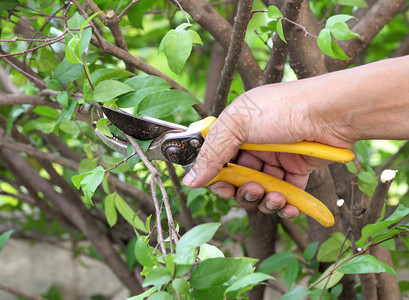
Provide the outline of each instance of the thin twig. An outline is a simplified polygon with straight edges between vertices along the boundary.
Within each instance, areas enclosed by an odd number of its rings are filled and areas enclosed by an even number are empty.
[[[183,8],[179,2],[178,0],[172,0],[177,4],[179,8],[182,12],[187,21],[188,24],[191,24],[188,17]]]
[[[133,152],[133,153],[122,160],[116,164],[112,167],[108,169],[105,170],[105,174],[109,173],[109,172],[118,167],[122,164],[126,164],[130,158],[131,158],[136,155],[137,155],[137,152]]]
[[[118,14],[118,18],[120,21],[123,17],[131,7],[135,4],[141,0],[132,0],[131,3],[130,3],[124,8],[122,12]]]
[[[46,300],[46,299],[40,296],[35,296],[11,287],[9,286],[3,285],[5,284],[0,283],[0,290],[2,290],[8,293],[16,296],[21,297],[28,300]]]
[[[162,198],[165,208],[167,216],[170,234],[170,241],[171,249],[173,249],[173,240],[176,244],[178,240],[177,233],[175,229],[174,223],[167,193],[164,185],[157,170],[147,158],[138,144],[133,137],[126,134],[125,135],[132,145],[142,161],[151,173],[151,190],[155,208],[157,221],[158,231],[158,237],[160,245],[162,251],[164,256],[166,257],[166,250],[163,237],[161,222],[161,210],[159,207],[159,203],[156,194],[156,185],[157,183],[162,194]]]

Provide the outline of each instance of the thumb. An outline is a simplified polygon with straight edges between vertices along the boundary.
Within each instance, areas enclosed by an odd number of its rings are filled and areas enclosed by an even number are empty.
[[[238,135],[239,131],[239,124],[232,119],[227,121],[220,117],[210,129],[205,141],[201,148],[194,165],[190,171],[184,177],[183,182],[187,187],[196,188],[204,185],[214,178],[221,170],[226,163],[229,162],[241,146],[242,142]]]

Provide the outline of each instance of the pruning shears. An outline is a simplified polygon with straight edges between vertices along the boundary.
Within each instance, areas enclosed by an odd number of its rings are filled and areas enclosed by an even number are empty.
[[[110,122],[122,132],[139,140],[154,140],[145,154],[149,160],[157,160],[168,161],[182,166],[185,170],[189,170],[193,165],[210,128],[217,119],[213,117],[208,117],[199,121],[192,123],[187,127],[150,117],[137,117],[121,110],[105,107],[101,107]],[[334,217],[327,207],[317,199],[301,189],[282,180],[255,170],[228,162],[218,175],[206,185],[219,181],[228,182],[238,187],[249,181],[257,182],[263,186],[266,193],[274,191],[280,192],[285,196],[287,203],[297,207],[300,211],[316,220],[323,226],[328,227],[334,225]],[[314,142],[301,141],[296,143],[282,144],[242,144],[240,149],[247,150],[294,153],[311,156],[341,163],[347,163],[354,158],[353,152],[348,149],[334,147]],[[128,139],[112,133],[112,138],[105,135],[95,128],[96,135],[107,145],[114,150],[126,156]]]

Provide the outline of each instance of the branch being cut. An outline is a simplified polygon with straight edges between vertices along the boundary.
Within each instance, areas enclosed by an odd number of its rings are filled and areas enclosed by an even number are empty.
[[[174,223],[171,210],[168,196],[166,190],[158,172],[148,159],[139,145],[132,136],[125,134],[126,138],[130,141],[135,151],[139,156],[141,160],[149,170],[151,174],[151,179],[150,181],[152,197],[154,202],[156,214],[156,223],[158,231],[158,235],[159,245],[164,256],[166,259],[166,249],[163,236],[161,221],[161,210],[159,207],[159,203],[156,194],[156,184],[158,185],[162,194],[162,198],[164,206],[166,211],[169,229],[170,240],[171,252],[173,252],[173,246],[172,239],[176,244],[178,241],[178,235]]]
[[[236,15],[231,39],[221,76],[213,105],[212,114],[217,117],[225,108],[227,103],[227,99],[232,81],[233,81],[235,72],[242,49],[248,24],[252,16],[251,8],[254,0],[241,0],[239,3],[238,10]]]

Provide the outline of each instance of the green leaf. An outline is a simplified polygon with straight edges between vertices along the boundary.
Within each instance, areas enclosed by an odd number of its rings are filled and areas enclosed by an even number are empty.
[[[57,80],[55,79],[45,78],[45,80],[44,80],[47,85],[48,88],[54,91],[60,91],[62,88],[61,83]]]
[[[309,244],[304,251],[303,256],[305,260],[306,261],[308,262],[309,261],[314,257],[317,252],[318,248],[319,242],[316,242]]]
[[[5,232],[0,235],[0,254],[2,250],[3,249],[6,243],[9,239],[11,235],[14,231],[15,230],[9,230]]]
[[[137,238],[138,237],[135,237],[131,239],[126,246],[125,253],[126,259],[126,263],[129,270],[131,271],[133,270],[135,265],[136,265],[137,260],[135,254],[135,246]]]
[[[331,33],[335,39],[340,40],[346,40],[351,39],[357,37],[359,37],[359,34],[351,31],[346,23],[338,22],[334,24],[331,29]]]
[[[190,286],[185,280],[180,278],[177,278],[172,281],[172,286],[173,288],[178,294],[183,295],[187,294],[189,292]]]
[[[101,166],[99,166],[94,169],[85,173],[73,176],[71,179],[72,182],[77,189],[81,188],[84,194],[86,203],[93,205],[93,203],[91,199],[97,188],[102,181],[105,175],[105,169]]]
[[[139,75],[128,79],[125,83],[135,89],[135,91],[124,95],[120,96],[117,102],[118,106],[122,108],[137,107],[142,100],[151,93],[170,89],[171,85],[163,79],[159,77],[150,75]]]
[[[62,91],[64,92],[59,93],[56,98],[59,103],[62,104],[63,108],[56,123],[56,125],[60,123],[61,122],[65,122],[70,120],[73,114],[76,107],[77,103],[72,97],[68,96],[67,91]]]
[[[198,257],[201,261],[203,261],[210,258],[224,257],[224,255],[222,251],[220,250],[215,246],[208,244],[204,244],[200,246]]]
[[[270,19],[277,19],[282,17],[283,16],[279,9],[275,6],[274,5],[270,5],[268,8],[267,14]]]
[[[183,30],[170,30],[166,35],[163,42],[162,47],[168,63],[169,68],[175,73],[179,74],[182,70],[191,52],[193,43],[191,35],[187,31]]]
[[[138,230],[143,231],[141,232],[147,233],[144,222],[143,222],[133,210],[119,194],[115,197],[115,205],[118,211],[127,222]]]
[[[299,263],[297,258],[293,258],[289,261],[288,265],[285,270],[284,277],[284,281],[288,289],[289,289],[298,277],[299,273],[301,270],[301,266]]]
[[[406,236],[400,236],[400,238],[402,241],[404,245],[408,252],[409,250],[409,235],[404,235]]]
[[[322,290],[326,285],[327,290],[334,286],[343,278],[344,274],[337,271],[335,271],[332,275],[329,281],[326,279],[322,281],[318,284],[315,287]],[[330,265],[316,281],[320,280],[326,276],[334,269],[335,265],[335,263],[334,263]],[[343,264],[341,263],[348,259],[353,255],[352,251],[347,251],[349,252],[345,253],[343,257],[339,260],[338,265]]]
[[[142,286],[145,287],[152,285],[156,287],[159,290],[161,286],[165,285],[166,284],[171,280],[171,276],[169,272],[165,268],[157,267],[151,270],[146,276]]]
[[[145,300],[147,296],[148,297],[157,292],[157,288],[155,287],[153,287],[140,294],[139,295],[128,298],[126,299],[129,300]]]
[[[395,223],[398,222],[406,216],[409,215],[409,208],[401,204],[399,204],[399,205],[395,210],[392,215],[391,214],[388,218],[381,222],[374,224],[369,224],[365,226],[362,230],[362,235],[360,239],[355,243],[359,247],[364,247],[365,244],[367,240],[375,234]]]
[[[188,93],[180,90],[165,90],[163,91],[153,92],[145,97],[140,103],[138,107],[138,114],[144,116],[149,116],[159,118],[168,116],[184,108],[189,107],[193,105],[198,103],[194,97]]]
[[[280,38],[283,42],[287,43],[287,42],[284,35],[282,24],[282,20],[280,18],[277,22],[277,27],[276,29],[278,34]]]
[[[116,224],[117,220],[117,213],[115,205],[115,197],[117,197],[117,192],[110,194],[105,198],[104,203],[104,209],[107,220],[110,227],[112,227]]]
[[[243,261],[242,259],[226,258],[212,258],[201,262],[197,267],[193,269],[190,279],[191,286],[195,289],[206,289],[210,287],[215,287],[223,285],[227,282],[232,278],[239,278],[252,273],[252,262]]]
[[[96,12],[92,15],[83,23],[82,24],[80,28],[80,33],[79,31],[80,35],[83,31],[86,25],[87,26],[92,20],[93,19],[99,14],[103,12],[101,11],[97,11],[99,12]]]
[[[331,47],[333,55],[333,58],[336,59],[344,60],[348,60],[350,59],[336,42],[332,41],[331,42]]]
[[[154,267],[158,265],[158,261],[156,257],[153,254],[153,248],[152,248],[145,244],[142,237],[139,237],[135,245],[135,255],[138,261],[142,266],[147,267]]]
[[[332,262],[336,260],[340,251],[341,246],[344,242],[343,248],[341,252],[345,251],[352,246],[351,242],[348,240],[344,243],[345,239],[345,235],[339,232],[334,232],[336,233],[331,233],[331,235],[321,246],[317,254],[317,260],[320,262]]]
[[[78,64],[73,64],[64,59],[57,67],[55,70],[53,78],[61,83],[66,83],[71,82],[76,80],[84,73],[84,69],[82,65]]]
[[[339,267],[337,271],[346,274],[355,274],[374,273],[378,273],[387,272],[393,275],[398,278],[397,274],[393,268],[380,261],[373,256],[364,254],[356,257],[346,262]]]
[[[149,0],[140,0],[131,7],[127,12],[128,19],[131,24],[136,28],[144,29],[143,28],[143,17],[147,10],[151,8],[155,3],[155,1]]]
[[[340,5],[349,6],[355,6],[359,8],[366,8],[368,7],[367,3],[363,0],[336,0],[335,3]]]
[[[268,280],[272,280],[276,278],[264,273],[253,273],[245,276],[237,280],[231,285],[226,289],[224,293],[230,298],[232,298],[236,297],[240,295],[246,291],[252,289],[254,285],[256,285],[263,281]]]
[[[159,292],[158,292],[151,295],[147,300],[173,300],[172,296],[168,293],[163,291]]]
[[[114,137],[113,136],[108,126],[108,119],[104,118],[100,118],[97,122],[96,124],[96,128],[103,134],[106,136],[110,137]]]
[[[177,244],[175,257],[174,262],[178,264],[193,264],[195,261],[195,256],[196,248],[209,241],[214,235],[219,227],[220,227],[221,223],[216,222],[214,223],[209,223],[201,224],[193,228],[184,234]]]
[[[135,91],[135,89],[128,85],[119,81],[115,80],[104,80],[106,81],[102,81],[95,87],[94,94],[94,98],[97,102],[104,103],[117,97],[124,94]]]
[[[281,252],[273,255],[264,260],[259,266],[257,270],[259,272],[270,274],[284,267],[288,262],[294,258],[295,258],[295,254],[288,252]]]
[[[81,37],[80,35],[76,35],[67,43],[66,47],[66,51],[65,53],[67,61],[73,64],[83,64],[83,62],[81,58]]]
[[[344,14],[337,14],[339,15],[330,16],[326,22],[325,28],[327,29],[331,29],[334,25],[334,24],[339,23],[339,22],[344,23],[356,17],[353,16]]]
[[[192,24],[188,23],[183,23],[179,25],[174,29],[177,31],[187,31],[187,29],[193,26]]]
[[[94,169],[98,166],[97,165],[99,159],[98,157],[96,158],[86,158],[82,159],[79,165],[78,169],[78,173],[80,174],[85,173]]]
[[[193,290],[192,295],[194,300],[220,300],[225,299],[224,294],[224,292],[227,287],[228,286],[215,286],[210,288],[202,289],[197,289]]]
[[[331,37],[330,29],[325,28],[321,30],[318,36],[317,42],[320,49],[323,53],[331,57],[333,57],[334,56],[331,45],[332,40]]]
[[[297,285],[292,289],[281,297],[280,296],[279,300],[297,300],[302,298],[310,294],[311,292],[307,289],[303,287]]]
[[[17,0],[1,0],[0,3],[0,11],[8,11],[14,8],[18,5],[19,5],[19,1]]]
[[[99,69],[95,71],[90,75],[91,81],[94,85],[95,86],[96,86],[102,81],[115,78],[119,78],[133,76],[135,74],[126,70],[116,69],[104,68],[106,69]]]
[[[202,45],[203,43],[201,38],[197,32],[198,31],[192,30],[194,29],[189,29],[188,32],[190,34],[192,41],[193,44],[198,44]]]

